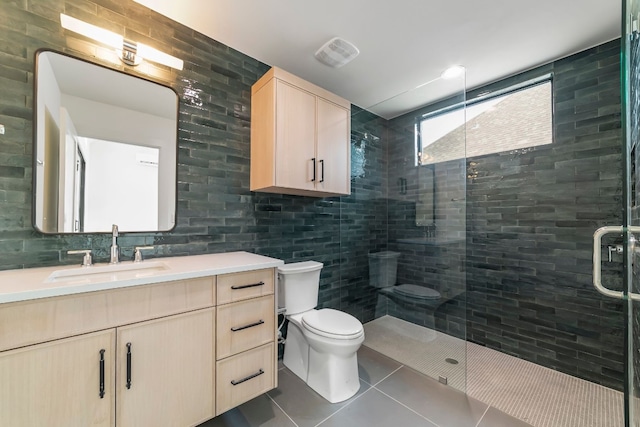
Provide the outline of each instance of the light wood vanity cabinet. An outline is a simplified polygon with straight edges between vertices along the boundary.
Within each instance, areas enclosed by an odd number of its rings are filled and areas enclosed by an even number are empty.
[[[274,356],[275,344],[271,343],[257,348],[246,351],[225,359],[219,360],[215,366],[218,373],[217,382],[217,405],[216,416],[275,387],[274,383],[277,372]]]
[[[253,271],[12,303],[0,304],[0,425],[5,426],[172,426],[195,426],[276,386],[276,310],[274,300],[274,268]],[[227,292],[226,303],[216,307],[216,296]],[[218,327],[219,319],[224,319],[225,332]],[[218,358],[216,348],[224,349]],[[260,321],[256,326],[246,326]],[[216,338],[223,337],[221,344]]]
[[[278,68],[274,67],[252,86],[251,163],[250,189],[254,191],[313,196],[350,195],[350,102]]]
[[[256,270],[254,271],[237,273],[221,275],[217,277],[217,297],[218,305],[274,294],[275,276],[271,270]]]
[[[208,420],[214,416],[214,339],[214,308],[211,308],[122,327],[117,329],[117,339],[118,347],[116,371],[116,426],[192,426]]]
[[[241,273],[219,276],[218,288],[217,331],[216,372],[218,373],[216,383],[216,416],[277,386],[277,362],[275,298],[274,288],[275,274],[273,270],[260,270],[253,272]]]
[[[115,399],[113,388],[115,373],[115,330],[109,330],[50,342],[0,353],[0,426],[58,426],[81,427],[89,426],[104,427],[115,425]],[[100,389],[104,390],[104,394],[100,398]],[[104,380],[101,386],[101,370]]]
[[[217,313],[217,331],[216,335],[217,347],[216,355],[218,360],[267,343],[274,342],[275,320],[273,315],[274,299],[273,295],[219,306]]]

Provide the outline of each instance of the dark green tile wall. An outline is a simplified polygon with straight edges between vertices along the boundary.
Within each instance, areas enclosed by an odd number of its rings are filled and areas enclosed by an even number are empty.
[[[177,227],[171,233],[123,234],[119,241],[125,259],[132,256],[132,248],[137,245],[155,245],[155,252],[149,256],[170,256],[243,250],[280,258],[288,262],[313,259],[325,263],[321,278],[320,306],[345,309],[365,321],[372,318],[371,302],[360,289],[366,282],[368,244],[383,245],[386,241],[385,224],[384,205],[381,198],[386,187],[383,139],[361,143],[362,132],[369,132],[382,136],[383,120],[354,108],[354,150],[361,155],[363,162],[352,178],[352,197],[323,199],[249,192],[250,123],[250,87],[269,67],[262,63],[149,10],[132,1],[88,0],[33,1],[10,1],[0,11],[0,121],[8,130],[0,139],[0,270],[75,263],[77,259],[67,257],[68,249],[91,248],[98,263],[108,261],[110,236],[105,234],[70,236],[46,236],[31,228],[31,188],[32,112],[34,54],[37,49],[46,47],[98,62],[83,51],[83,38],[60,28],[58,14],[62,12],[153,45],[186,61],[184,71],[164,69],[155,80],[173,87],[180,95]],[[105,63],[134,75],[146,76],[134,68]],[[346,273],[357,279],[341,278],[340,265],[348,266]]]
[[[389,247],[402,253],[398,274],[400,283],[421,284],[443,292],[456,287],[455,280],[461,278],[467,291],[452,298],[445,298],[434,314],[438,330],[460,336],[461,330],[470,341],[576,376],[619,389],[623,388],[624,317],[621,303],[596,292],[592,284],[592,234],[600,226],[622,224],[622,147],[619,63],[619,41],[614,41],[468,93],[469,99],[487,90],[500,89],[553,72],[554,139],[552,144],[531,149],[516,150],[466,159],[466,168],[460,169],[455,161],[436,165],[436,181],[451,188],[461,187],[460,178],[465,177],[466,240],[461,250],[451,245],[425,247],[402,245],[397,239],[410,235],[419,236],[426,230],[415,226],[415,207],[396,202],[389,204]],[[402,161],[412,150],[413,139],[409,137],[389,144],[389,162],[411,177],[411,168],[402,169]],[[621,255],[613,256],[613,263],[603,262],[603,282],[615,289],[621,286]],[[413,113],[389,122],[391,130],[410,128],[417,114]],[[405,311],[395,314],[418,323],[425,322],[425,311],[415,311],[405,304]],[[454,197],[440,197],[438,210],[456,212],[460,209]],[[436,214],[436,223],[442,219]]]
[[[74,236],[44,236],[31,228],[31,187],[32,113],[34,54],[38,48],[51,48],[100,63],[99,59],[91,58],[82,47],[91,43],[59,26],[59,13],[63,12],[138,40],[152,39],[153,45],[185,60],[185,68],[181,71],[161,70],[159,77],[150,77],[175,89],[180,97],[177,227],[171,233],[125,234],[119,239],[124,258],[131,257],[133,246],[144,244],[156,245],[154,256],[182,255],[235,250],[255,250],[259,232],[253,195],[248,190],[249,170],[250,86],[267,70],[267,66],[130,1],[51,0],[46,2],[15,1],[4,4],[0,12],[0,98],[0,122],[6,126],[6,133],[0,139],[0,269],[18,268],[71,263],[78,260],[68,258],[65,251],[72,249],[91,248],[98,263],[108,258],[109,236],[102,234]],[[146,76],[133,67],[103,63],[135,75]]]
[[[476,177],[468,180],[467,201],[468,228],[467,239],[468,339],[563,372],[620,389],[623,383],[624,316],[621,302],[598,294],[592,283],[592,234],[600,226],[622,224],[622,147],[619,57],[620,41],[614,41],[555,62],[539,71],[553,71],[554,139],[551,145],[470,159]],[[609,264],[604,250],[603,281],[614,288],[621,286],[621,256],[616,256]]]
[[[125,257],[130,257],[133,245],[156,245],[154,257],[245,250],[293,261],[315,259],[324,262],[320,298],[321,306],[340,308],[368,321],[374,316],[377,293],[368,286],[368,253],[390,249],[389,192],[392,186],[386,168],[393,166],[393,147],[388,147],[393,125],[354,107],[352,126],[352,196],[322,199],[254,193],[249,191],[250,87],[268,66],[144,8],[133,1],[91,0],[10,0],[0,8],[0,121],[7,129],[0,137],[0,270],[75,263],[65,255],[68,249],[92,248],[99,263],[108,259],[109,235],[44,236],[31,228],[31,178],[33,65],[35,49],[47,47],[91,59],[78,49],[77,40],[59,27],[60,11],[150,43],[185,60],[185,70],[166,72],[160,80],[180,93],[178,223],[174,232],[125,235],[119,240]],[[550,367],[614,387],[621,387],[620,305],[597,296],[589,284],[589,237],[596,226],[617,223],[621,214],[610,206],[619,206],[619,86],[616,41],[543,67],[555,73],[555,145],[516,156],[506,153],[474,159],[479,179],[467,181],[467,265],[455,267],[466,272],[468,308],[467,338]],[[557,187],[527,198],[536,207],[547,193],[564,202],[554,204],[554,213],[516,211],[497,220],[487,199],[496,197],[496,182],[504,181],[499,169],[504,162],[517,163],[524,173],[511,181],[514,197],[530,177],[556,179]],[[460,327],[459,304],[450,320],[445,314],[441,319],[453,330]],[[515,244],[519,241],[530,241],[547,257],[539,263],[530,248]],[[528,73],[495,85],[513,83],[532,74]],[[406,280],[415,280],[422,272],[407,272]],[[497,207],[511,202],[496,198]],[[429,263],[428,253],[421,253],[424,263]],[[510,267],[514,261],[523,264],[516,269]],[[431,268],[432,278],[440,274]],[[568,181],[572,190],[564,190]]]
[[[341,198],[341,209],[342,215],[340,227],[341,255],[340,308],[365,321],[372,320],[375,316],[375,309],[377,301],[377,290],[369,285],[369,253],[387,249],[388,235],[388,223],[386,215],[388,203],[387,197],[388,187],[387,176],[388,140],[387,121],[373,114],[353,106],[352,110],[351,161],[351,175],[352,195]]]

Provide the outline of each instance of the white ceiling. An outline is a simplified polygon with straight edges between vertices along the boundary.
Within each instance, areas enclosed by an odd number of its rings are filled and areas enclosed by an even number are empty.
[[[518,73],[620,37],[621,0],[375,0],[254,0],[135,0],[142,4],[235,49],[272,66],[278,66],[341,96],[358,106],[369,109],[386,118],[391,118],[441,97],[444,89],[435,90],[440,84],[425,85],[419,92],[411,90],[438,77],[450,65],[459,64],[466,66],[466,87],[473,88]],[[354,44],[360,49],[360,55],[344,67],[336,69],[325,66],[314,58],[314,51],[336,35]],[[393,102],[381,102],[408,91]]]

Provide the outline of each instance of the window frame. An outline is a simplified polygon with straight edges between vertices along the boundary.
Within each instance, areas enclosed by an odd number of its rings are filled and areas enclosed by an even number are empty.
[[[422,122],[460,109],[465,108],[503,96],[508,95],[544,84],[549,83],[551,92],[551,110],[552,144],[555,135],[554,130],[555,109],[554,100],[554,88],[553,73],[551,72],[534,78],[499,89],[483,92],[472,99],[459,102],[449,106],[443,107],[433,111],[422,114],[416,119],[415,126],[415,166],[422,166],[422,155],[423,149],[422,138],[420,130]],[[465,116],[465,125],[466,123],[466,114]],[[537,146],[531,146],[532,149]],[[430,163],[424,165],[432,164]]]

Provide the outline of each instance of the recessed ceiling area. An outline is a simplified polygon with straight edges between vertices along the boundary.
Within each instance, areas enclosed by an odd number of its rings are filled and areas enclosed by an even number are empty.
[[[316,1],[282,0],[246,2],[234,0],[135,0],[149,8],[271,66],[277,66],[345,98],[354,104],[389,119],[439,99],[443,93],[430,93],[428,84],[411,96],[396,97],[395,102],[382,102],[439,78],[442,71],[453,65],[463,65],[466,69],[466,88],[474,88],[598,45],[621,36],[621,0],[539,0],[535,2],[520,0],[480,0],[450,1],[416,0],[371,1],[363,0],[328,0]],[[334,36],[352,42],[361,52],[356,58],[341,68],[331,68],[315,59],[314,53]]]

